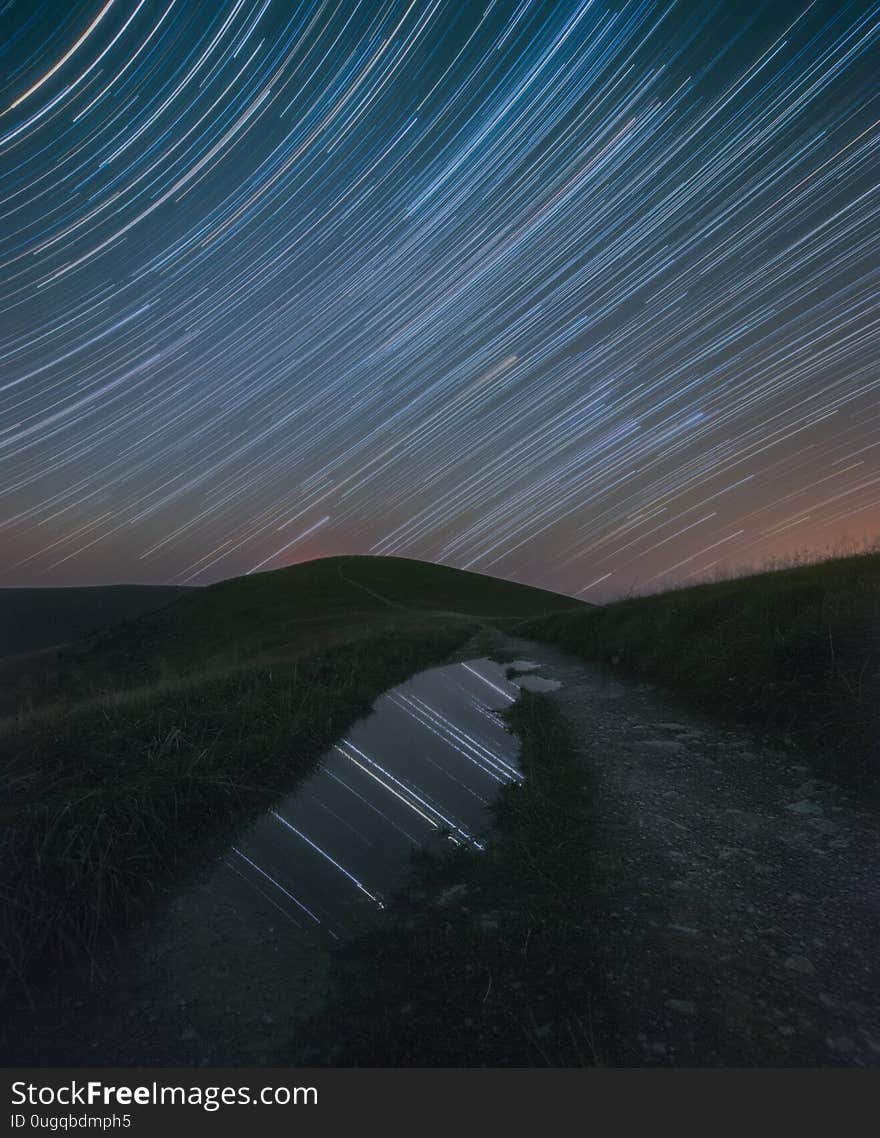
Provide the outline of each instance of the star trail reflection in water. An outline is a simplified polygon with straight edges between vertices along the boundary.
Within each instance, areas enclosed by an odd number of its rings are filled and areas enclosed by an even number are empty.
[[[517,763],[518,742],[507,730],[499,713],[516,700],[521,687],[553,687],[555,682],[531,675],[507,679],[504,667],[486,658],[427,670],[378,698],[372,713],[325,753],[317,770],[255,824],[231,847],[211,886],[227,896],[231,886],[243,918],[277,924],[279,910],[294,927],[339,941],[357,930],[404,880],[412,851],[419,846],[448,841],[481,850],[489,820],[487,808],[501,787],[522,779]],[[536,666],[518,661],[518,671]]]

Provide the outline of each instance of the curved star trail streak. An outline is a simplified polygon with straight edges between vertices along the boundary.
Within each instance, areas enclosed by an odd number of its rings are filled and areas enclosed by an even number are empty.
[[[0,583],[204,582],[336,552],[375,552],[436,560],[601,599],[634,584],[655,586],[849,536],[880,534],[880,376],[877,372],[880,220],[880,3],[685,2],[354,0],[119,0],[67,3],[9,0],[4,4],[0,106]]]

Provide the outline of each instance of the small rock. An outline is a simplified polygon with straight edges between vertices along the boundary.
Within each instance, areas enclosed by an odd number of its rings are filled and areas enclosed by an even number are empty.
[[[672,931],[676,932],[689,937],[697,938],[701,936],[700,930],[694,927],[676,924],[669,924],[667,927]]]
[[[880,1054],[880,1045],[869,1033],[866,1029],[860,1028],[860,1033],[866,1040],[872,1051],[876,1054]]]
[[[645,740],[643,746],[653,751],[662,753],[675,754],[682,752],[684,748],[681,743],[673,740]]]
[[[778,1030],[784,1037],[789,1038],[796,1034],[795,1028],[789,1024],[778,1025]]]
[[[465,883],[459,883],[448,888],[441,893],[438,899],[439,905],[446,905],[466,895],[468,891],[468,885]]]
[[[801,955],[793,954],[786,959],[785,964],[786,969],[806,975],[815,975],[815,968],[812,962],[807,958]]]
[[[795,814],[804,816],[809,815],[818,815],[822,813],[822,808],[816,804],[806,799],[802,799],[785,807],[790,812]]]
[[[685,1015],[696,1015],[696,1008],[692,1001],[677,999],[667,999],[664,1004],[669,1009]]]

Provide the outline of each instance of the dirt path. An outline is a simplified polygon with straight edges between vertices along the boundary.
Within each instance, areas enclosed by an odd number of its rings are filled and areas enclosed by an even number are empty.
[[[16,1066],[284,1066],[298,1021],[319,1009],[331,962],[328,947],[317,938],[308,942],[290,933],[284,912],[231,879],[218,891],[207,868],[172,896],[138,926],[103,944],[93,970],[86,964],[63,972],[41,989],[35,1007],[21,1007],[0,1024],[0,1064]]]
[[[850,792],[818,779],[800,754],[756,743],[751,736],[695,714],[648,685],[634,685],[543,645],[487,632],[458,653],[483,655],[491,646],[539,663],[564,686],[552,695],[574,730],[585,783],[590,789],[594,888],[583,904],[594,917],[595,941],[584,969],[597,978],[595,1002],[589,1010],[601,1061],[615,1065],[880,1066],[880,837],[875,816]],[[218,897],[197,881],[150,928],[148,946],[134,929],[109,956],[107,976],[84,998],[69,986],[0,1031],[0,1040],[20,1062],[107,1064],[205,1064],[228,1062],[232,1043],[237,1062],[259,1065],[286,1061],[295,1024],[316,1007],[331,964],[326,951],[305,951],[286,936],[281,919],[254,920],[252,901],[230,892]]]
[[[876,817],[850,792],[817,778],[802,755],[756,742],[752,736],[696,715],[649,685],[635,685],[543,645],[504,637],[498,645],[541,664],[565,685],[552,695],[575,730],[581,760],[593,800],[595,898],[600,984],[597,1036],[611,1063],[675,1065],[880,1065],[880,838]]]

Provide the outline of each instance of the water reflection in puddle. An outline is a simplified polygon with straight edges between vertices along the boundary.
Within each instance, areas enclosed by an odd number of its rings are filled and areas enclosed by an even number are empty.
[[[380,908],[405,877],[413,848],[440,840],[482,848],[480,834],[488,825],[487,805],[503,785],[521,779],[516,760],[519,742],[506,729],[498,713],[515,701],[520,686],[559,684],[530,675],[506,679],[506,668],[486,658],[428,670],[378,698],[370,717],[359,722],[323,756],[319,768],[274,809],[258,820],[229,852],[222,870],[224,892],[235,882],[252,919],[277,920],[279,911],[295,926],[341,939],[353,933]],[[517,661],[517,671],[538,667],[527,661]]]
[[[514,678],[514,683],[521,688],[535,692],[542,692],[558,690],[562,685],[559,681],[543,677],[529,675]]]
[[[519,674],[511,677],[513,683],[523,689],[535,692],[541,692],[558,690],[563,684],[556,680],[530,674]],[[530,673],[542,666],[538,663],[525,660],[515,660],[508,666],[508,670],[513,670],[519,673]]]

